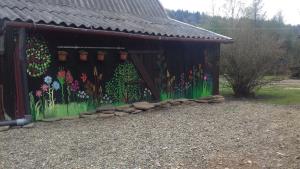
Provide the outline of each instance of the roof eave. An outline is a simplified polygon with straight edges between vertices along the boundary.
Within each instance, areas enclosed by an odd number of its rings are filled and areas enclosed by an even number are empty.
[[[44,24],[38,24],[26,22],[11,21],[7,21],[5,24],[6,27],[23,28],[34,30],[41,30],[56,31],[65,32],[76,33],[89,34],[109,36],[123,37],[135,39],[155,40],[168,41],[175,41],[196,42],[200,42],[221,43],[233,43],[233,39],[222,39],[192,38],[175,37],[165,36],[160,36],[152,35],[140,34],[124,32],[112,31],[103,30],[95,29],[80,28],[70,27],[61,26]]]

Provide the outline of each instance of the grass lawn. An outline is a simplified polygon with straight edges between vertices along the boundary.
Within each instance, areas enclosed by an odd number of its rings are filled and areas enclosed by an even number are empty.
[[[296,81],[296,80],[293,81],[289,80],[285,80],[283,81],[274,83],[274,84],[266,86],[262,88],[256,92],[256,96],[253,101],[256,101],[273,104],[284,105],[296,105],[300,104],[300,80]],[[233,93],[232,89],[228,87],[226,87],[224,80],[221,80],[221,85],[220,90],[221,94],[225,96],[232,97]]]

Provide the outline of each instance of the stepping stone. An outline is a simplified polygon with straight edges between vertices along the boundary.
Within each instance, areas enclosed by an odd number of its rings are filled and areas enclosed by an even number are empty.
[[[127,113],[131,113],[137,110],[134,108],[127,108],[129,109],[125,109],[120,112],[124,112]]]
[[[223,98],[218,98],[220,99],[215,99],[208,102],[210,103],[221,103],[225,102],[225,99]]]
[[[208,103],[210,101],[206,100],[194,100],[195,102],[200,103]]]
[[[115,114],[115,111],[104,111],[100,113],[107,114]]]
[[[56,122],[61,120],[63,119],[57,118],[48,118],[46,119],[42,119],[42,122]]]
[[[142,110],[137,110],[131,113],[132,114],[138,114],[144,111]]]
[[[124,106],[120,106],[116,107],[117,112],[118,111],[122,111],[128,109],[132,107],[132,105],[122,105]]]
[[[30,128],[34,128],[35,127],[34,123],[29,123],[31,124],[24,125],[23,128],[30,129]]]
[[[224,96],[220,95],[215,95],[211,97],[213,97],[213,98],[218,99],[221,98],[219,99],[224,99]]]
[[[176,106],[181,105],[181,102],[177,101],[172,101],[169,103],[173,106]]]
[[[203,97],[198,100],[213,100],[215,98],[213,96],[209,96],[207,97]]]
[[[193,101],[187,101],[183,104],[190,105],[196,103]]]
[[[79,118],[79,116],[74,116],[70,117],[65,117],[61,120],[75,120]],[[93,115],[91,114],[83,114],[86,115]]]
[[[169,101],[171,100],[167,100],[159,102],[161,106],[164,105],[165,105],[171,102]]]
[[[160,107],[165,108],[170,108],[172,105],[169,103],[163,105]]]
[[[98,112],[96,110],[93,110],[89,111],[81,113],[79,114],[89,115],[96,114]]]
[[[89,118],[94,119],[98,117],[99,116],[95,114],[91,115],[82,114],[81,113],[80,118]]]
[[[101,106],[103,107],[99,107],[95,110],[98,112],[109,111],[113,111],[117,109],[113,106]]]
[[[115,116],[115,114],[99,114],[98,117],[103,118],[110,118]]]
[[[115,115],[118,116],[123,117],[124,116],[128,116],[130,114],[123,112],[116,112]]]
[[[175,100],[175,101],[179,102],[184,103],[191,100],[188,99],[179,99]]]
[[[136,102],[138,103],[134,103],[133,105],[136,109],[141,110],[147,111],[145,110],[153,109],[155,107],[154,104],[152,104],[148,102]]]
[[[159,103],[154,103],[152,104],[156,107],[160,107],[162,105],[161,102],[157,102]]]
[[[0,128],[0,132],[7,131],[10,129],[10,126],[1,126]]]

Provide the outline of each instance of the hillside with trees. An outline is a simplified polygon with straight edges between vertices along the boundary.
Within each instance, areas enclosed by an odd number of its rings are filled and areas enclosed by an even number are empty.
[[[285,24],[281,11],[279,12],[271,19],[266,19],[265,12],[263,9],[263,0],[253,0],[253,3],[249,6],[245,7],[240,5],[237,0],[228,0],[223,9],[226,16],[222,17],[218,16],[211,16],[204,13],[194,12],[179,10],[175,11],[169,10],[168,13],[170,17],[178,20],[211,30],[218,33],[234,38],[234,43],[232,44],[223,45],[221,53],[222,57],[221,63],[222,73],[233,90],[236,96],[244,96],[248,97],[254,95],[255,90],[270,82],[263,78],[267,75],[292,75],[295,67],[300,67],[300,41],[298,37],[298,33],[299,27]]]
[[[263,19],[258,21],[259,28],[257,29],[263,30],[270,33],[270,36],[274,36],[281,40],[286,52],[283,57],[288,63],[290,67],[293,67],[300,64],[300,41],[297,37],[300,33],[300,26],[296,26],[288,25],[284,24],[282,16],[280,12],[270,20]],[[232,36],[233,26],[232,22],[236,23],[242,20],[246,21],[247,20],[249,21],[250,19],[246,17],[238,19],[233,20],[229,18],[217,16],[211,16],[204,13],[196,12],[190,12],[186,10],[168,10],[167,12],[171,18],[184,22],[197,26],[228,36]]]

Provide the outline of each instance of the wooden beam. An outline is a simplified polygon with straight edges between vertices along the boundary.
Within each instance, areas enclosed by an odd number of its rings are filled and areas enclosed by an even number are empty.
[[[57,46],[58,49],[95,49],[110,50],[124,50],[127,48],[123,47],[107,47],[109,46],[105,47],[89,46]]]
[[[69,33],[78,33],[96,35],[106,36],[123,37],[129,39],[135,39],[152,40],[165,41],[186,42],[194,42],[199,43],[197,42],[216,43],[233,43],[233,40],[229,38],[219,38],[215,39],[213,38],[209,38],[209,39],[204,37],[202,38],[190,38],[178,37],[162,36],[158,36],[143,34],[130,33],[124,32],[110,31],[104,30],[90,29],[80,28],[68,27],[52,25],[42,24],[37,24],[25,22],[12,21],[8,21],[5,26],[19,28],[24,28],[32,30],[58,31]]]
[[[18,29],[18,33],[17,44],[15,48],[14,59],[14,63],[15,83],[16,92],[15,101],[16,99],[15,117],[16,119],[20,118],[24,118],[25,114],[29,114],[29,102],[28,87],[26,69],[26,61],[25,63],[26,55],[25,49],[26,43],[26,32],[24,28]]]
[[[27,69],[26,52],[26,32],[25,28],[21,28],[19,31],[19,54],[21,65],[20,64],[21,68],[22,81],[23,91],[23,97],[25,105],[25,113],[26,115],[30,114],[29,94],[28,82],[27,75]]]
[[[0,120],[4,120],[4,112],[5,114],[4,105],[4,95],[3,84],[4,78],[3,80],[4,74],[3,75],[4,70],[4,60],[2,54],[3,56],[3,52],[1,52],[1,35],[2,37],[4,36],[0,34]],[[3,43],[4,45],[4,42]]]
[[[5,111],[4,106],[4,97],[3,90],[3,86],[4,85],[0,84],[0,120],[4,120],[4,115]]]
[[[4,49],[5,51],[4,45],[4,41],[5,37],[4,39],[4,34],[0,34],[0,58],[4,53]]]
[[[142,62],[138,55],[139,54],[133,54],[129,53],[131,54],[131,58],[134,64],[138,70],[142,77],[142,78],[145,82],[153,95],[155,100],[160,100],[160,95],[159,91],[155,85],[153,81],[153,79],[151,79],[151,77],[145,68],[145,67]]]
[[[213,95],[218,95],[220,94],[219,89],[219,82],[220,66],[220,46],[219,44],[217,45],[211,45],[209,49],[210,56],[208,57],[212,57],[212,61],[213,67],[212,66],[213,83]]]
[[[157,54],[161,54],[164,52],[161,50],[142,50],[144,51],[138,50],[132,50],[128,51],[128,52],[133,55],[146,54],[154,54],[159,55]]]

